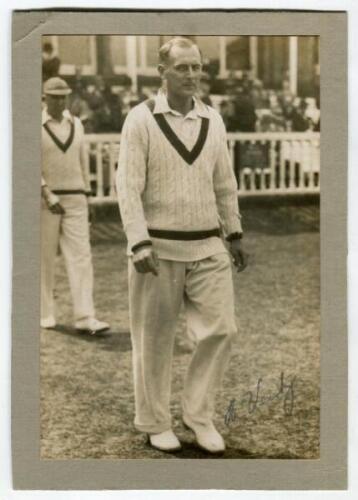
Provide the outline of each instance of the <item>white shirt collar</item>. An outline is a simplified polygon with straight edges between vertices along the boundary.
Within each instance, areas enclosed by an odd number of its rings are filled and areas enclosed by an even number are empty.
[[[47,122],[54,119],[48,114],[47,108],[44,108],[42,112],[42,125],[43,125]],[[67,108],[63,112],[63,117],[67,119],[72,122],[73,122],[73,117]]]
[[[183,115],[177,111],[170,108],[167,98],[166,94],[161,88],[155,98],[155,104],[153,114],[164,113],[170,113],[177,116],[183,117]],[[189,112],[184,118],[189,118],[196,119],[199,117],[209,118],[209,112],[207,106],[198,98],[194,96],[193,98],[194,104],[193,108]]]

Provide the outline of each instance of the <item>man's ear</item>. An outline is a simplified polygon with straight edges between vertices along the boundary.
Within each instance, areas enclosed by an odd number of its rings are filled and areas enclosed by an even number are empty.
[[[165,69],[166,69],[164,65],[162,64],[158,64],[158,67],[157,68],[159,73],[162,78],[164,78]]]

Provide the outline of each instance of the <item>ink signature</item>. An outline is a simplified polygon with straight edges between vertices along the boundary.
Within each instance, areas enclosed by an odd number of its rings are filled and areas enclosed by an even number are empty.
[[[263,392],[263,379],[261,376],[257,381],[256,388],[252,391],[247,391],[244,395],[241,400],[237,401],[235,398],[231,399],[224,416],[225,424],[228,426],[238,420],[237,406],[242,406],[246,407],[249,414],[255,413],[262,406],[276,400],[282,402],[282,407],[283,411],[286,416],[291,416],[293,413],[295,397],[295,386],[297,378],[294,375],[287,383],[285,380],[285,373],[281,371],[279,384],[276,391],[271,393],[265,394]]]

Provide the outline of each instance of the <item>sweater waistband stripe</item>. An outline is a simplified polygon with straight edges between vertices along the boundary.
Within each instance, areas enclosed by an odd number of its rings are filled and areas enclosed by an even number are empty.
[[[79,190],[52,190],[53,193],[59,195],[69,195],[82,194],[86,194],[84,190],[77,189]]]
[[[187,241],[196,240],[202,240],[211,237],[215,236],[220,237],[220,232],[219,228],[209,230],[193,231],[174,231],[170,230],[148,229],[149,235],[153,237],[162,239]]]

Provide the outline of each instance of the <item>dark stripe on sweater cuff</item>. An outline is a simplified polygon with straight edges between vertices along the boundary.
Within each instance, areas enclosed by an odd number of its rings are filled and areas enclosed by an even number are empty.
[[[138,250],[143,247],[147,246],[151,246],[152,244],[153,243],[149,240],[144,240],[136,244],[132,247],[132,252],[134,252]]]
[[[233,233],[232,233],[226,237],[226,240],[229,242],[236,240],[239,240],[243,238],[243,233],[235,232]]]

